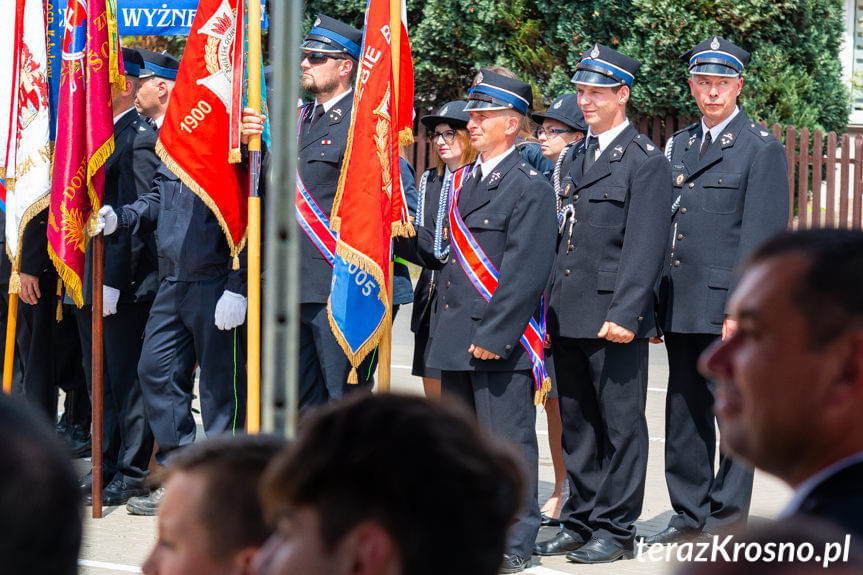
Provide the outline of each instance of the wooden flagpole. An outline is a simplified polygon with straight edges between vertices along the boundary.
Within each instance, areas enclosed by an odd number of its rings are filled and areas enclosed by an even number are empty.
[[[16,331],[18,302],[19,298],[18,293],[9,293],[9,300],[6,331],[6,336],[3,377],[3,392],[9,396],[11,393],[15,347],[15,337]]]
[[[104,235],[98,234],[92,238],[93,269],[92,294],[92,355],[91,359],[92,399],[92,455],[91,459],[92,467],[92,500],[93,518],[102,518],[102,498],[103,468],[102,464],[103,390],[103,263]]]
[[[258,433],[260,429],[260,360],[261,308],[260,285],[261,241],[261,205],[258,189],[261,160],[261,137],[253,134],[248,143],[249,159],[250,193],[248,201],[248,277],[247,285],[248,307],[247,342],[247,433]],[[260,77],[261,55],[261,6],[259,0],[251,0],[248,5],[248,105],[259,113],[261,109],[261,86]]]

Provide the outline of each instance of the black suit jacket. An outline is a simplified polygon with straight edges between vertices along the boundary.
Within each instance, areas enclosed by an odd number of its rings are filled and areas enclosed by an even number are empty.
[[[132,203],[149,192],[157,169],[161,163],[155,152],[157,132],[133,109],[120,118],[114,126],[114,150],[106,162],[103,204],[117,207]],[[116,233],[104,238],[104,285],[120,289],[120,303],[135,303],[153,300],[158,287],[158,264],[155,240],[152,233],[132,235],[127,233]],[[88,244],[83,290],[85,304],[90,305],[92,294],[92,261],[91,244]]]
[[[562,179],[563,202],[573,201],[575,211],[572,229],[572,250],[567,251],[569,222],[565,227],[559,241],[551,290],[549,318],[553,335],[571,338],[595,338],[605,321],[611,321],[634,332],[639,339],[656,335],[654,288],[660,275],[670,221],[671,183],[668,163],[654,144],[630,124],[602,153],[586,173],[582,173],[585,139],[575,145],[569,153],[567,176]]]
[[[336,193],[350,125],[354,90],[335,103],[309,130],[310,117],[312,113],[312,105],[298,127],[300,131],[298,157],[299,174],[309,192],[323,212],[330,218]],[[330,293],[332,267],[303,231],[299,229],[301,238],[300,303],[325,303]]]
[[[727,297],[735,284],[734,270],[760,243],[786,227],[789,197],[785,148],[769,132],[739,112],[707,150],[703,158],[699,159],[702,134],[700,122],[674,134],[669,142],[675,203],[680,197],[679,205],[674,213],[660,289],[660,316],[662,329],[666,332],[719,334],[724,320]]]
[[[802,503],[795,516],[814,516],[835,523],[844,531],[851,532],[852,540],[858,542],[863,541],[863,462],[859,462],[838,472],[821,482]]]
[[[490,301],[486,302],[470,281],[452,252],[445,265],[433,257],[433,229],[423,227],[418,230],[418,251],[427,267],[440,267],[436,305],[432,320],[428,365],[451,371],[502,371],[530,369],[531,363],[519,340],[531,317],[538,315],[540,299],[553,262],[556,231],[555,202],[552,189],[546,179],[523,160],[517,152],[511,152],[492,172],[479,182],[466,181],[459,199],[460,214],[477,241],[499,272],[499,284]],[[478,360],[466,352],[472,343],[501,356],[499,360]]]

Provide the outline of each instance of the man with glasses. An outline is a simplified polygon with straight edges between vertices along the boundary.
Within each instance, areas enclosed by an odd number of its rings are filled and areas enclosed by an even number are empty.
[[[343,396],[349,389],[347,382],[350,366],[348,359],[333,335],[329,323],[326,307],[331,285],[335,237],[329,229],[329,218],[335,197],[350,126],[354,93],[351,87],[356,74],[362,41],[362,31],[324,15],[318,15],[302,46],[302,89],[315,96],[314,102],[301,107],[298,116],[298,220],[304,233],[301,240],[300,289],[301,318],[300,339],[300,387],[299,404],[301,408],[320,404]],[[360,367],[360,382],[368,374]]]

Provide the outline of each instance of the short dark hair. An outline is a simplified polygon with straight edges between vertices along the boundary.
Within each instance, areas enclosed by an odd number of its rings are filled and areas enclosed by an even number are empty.
[[[43,414],[35,412],[20,400],[0,394],[0,465],[5,470],[0,476],[0,556],[2,563],[0,570],[6,575],[74,575],[78,570],[77,562],[82,536],[82,515],[77,478],[67,453]]]
[[[207,478],[204,499],[207,503],[197,510],[202,524],[206,526],[211,554],[215,557],[225,557],[248,546],[261,546],[271,534],[272,530],[264,519],[258,495],[259,483],[266,467],[286,444],[281,438],[265,435],[218,436],[192,445],[172,454],[167,466],[158,479],[165,482],[173,474],[182,472],[200,474]]]
[[[766,260],[787,255],[798,254],[805,256],[809,262],[808,268],[792,291],[793,302],[809,323],[811,345],[816,348],[828,343],[851,329],[863,329],[863,232],[855,230],[817,229],[792,232],[783,232],[773,237],[754,252],[745,265],[744,270]]]
[[[433,403],[419,397],[383,394],[371,396],[354,396],[337,405],[324,408],[305,421],[296,443],[279,457],[264,477],[262,494],[265,508],[272,521],[289,506],[309,506],[320,514],[323,544],[332,550],[357,524],[370,520],[381,524],[398,546],[404,574],[429,575],[446,572],[452,575],[496,575],[505,546],[506,533],[520,505],[524,484],[518,459],[505,447],[485,435],[469,415],[456,405]]]

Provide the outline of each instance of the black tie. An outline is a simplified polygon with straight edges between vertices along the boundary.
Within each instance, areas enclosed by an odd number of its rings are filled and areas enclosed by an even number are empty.
[[[311,129],[324,114],[324,110],[323,105],[317,105],[314,110],[309,126],[309,132]]]
[[[701,145],[699,156],[699,159],[703,158],[703,157],[710,146],[712,142],[712,138],[710,130],[708,131]]]
[[[583,163],[583,173],[586,173],[594,163],[596,158],[596,152],[598,148],[598,138],[591,136],[588,140],[586,151]]]

